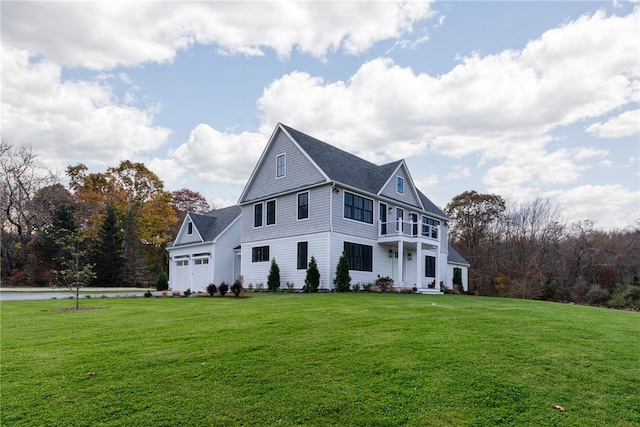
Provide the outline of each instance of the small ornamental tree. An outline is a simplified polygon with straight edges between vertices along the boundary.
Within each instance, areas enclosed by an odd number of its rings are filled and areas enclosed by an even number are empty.
[[[275,292],[280,286],[280,271],[279,267],[274,257],[271,262],[271,265],[267,281],[268,290],[271,292]]]
[[[62,264],[62,269],[53,271],[57,278],[59,285],[67,288],[74,294],[75,300],[75,310],[79,310],[79,301],[80,289],[88,284],[95,276],[93,269],[93,265],[86,262],[87,256],[83,240],[78,231],[76,230],[61,238],[57,242],[61,249],[62,254],[58,261]]]
[[[318,269],[316,260],[313,255],[310,260],[308,268],[306,273],[305,284],[304,289],[303,287],[304,292],[318,292],[320,281],[320,273]]]
[[[349,274],[349,262],[345,252],[343,252],[338,262],[336,269],[336,273],[334,281],[335,289],[338,292],[348,292],[350,288],[350,284],[351,278]]]

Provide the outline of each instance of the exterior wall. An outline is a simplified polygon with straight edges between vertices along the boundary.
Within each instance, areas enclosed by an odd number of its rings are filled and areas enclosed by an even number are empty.
[[[368,239],[377,240],[378,232],[379,207],[376,199],[359,192],[350,190],[346,190],[339,188],[338,192],[331,192],[333,210],[332,217],[333,230],[338,233],[342,233],[348,235]],[[344,191],[373,200],[373,224],[370,224],[350,219],[344,218]]]
[[[197,232],[195,226],[193,226],[193,230],[192,234],[187,234],[187,229],[189,221],[185,220],[182,225],[178,235],[176,239],[175,244],[179,245],[193,243],[197,242],[201,242],[202,240],[200,236]]]
[[[241,218],[242,224],[242,243],[267,240],[290,236],[297,236],[329,231],[330,226],[329,221],[331,187],[327,185],[309,189],[309,219],[297,220],[297,198],[299,191],[289,193],[276,198],[276,225],[266,225],[266,203],[263,203],[263,227],[254,227],[254,203],[243,205]]]
[[[316,260],[321,276],[321,286],[328,288],[329,281],[326,274],[327,268],[327,233],[318,233],[299,236],[250,242],[242,245],[241,251],[242,267],[242,273],[244,277],[244,286],[247,287],[252,284],[262,283],[267,290],[267,280],[271,265],[271,259],[275,259],[280,269],[281,283],[281,289],[286,289],[286,281],[293,282],[296,289],[302,289],[306,275],[306,269],[297,270],[297,242],[308,242],[308,254],[307,265],[313,255]],[[252,262],[252,247],[269,246],[269,261],[257,262]]]
[[[215,249],[215,266],[213,278],[213,283],[219,285],[222,281],[226,281],[230,286],[236,278],[234,272],[234,267],[235,259],[234,248],[240,244],[241,234],[241,220],[238,219],[223,233],[219,236],[214,247]]]
[[[251,201],[311,185],[324,182],[325,178],[283,131],[278,130],[273,143],[264,154],[263,163],[258,165],[250,187],[241,202]],[[276,178],[276,158],[282,154],[286,154],[286,170],[285,177]]]
[[[390,179],[386,186],[380,193],[380,195],[412,206],[419,207],[420,205],[411,181],[403,165]],[[404,191],[402,194],[397,192],[397,177],[403,178],[404,182]]]

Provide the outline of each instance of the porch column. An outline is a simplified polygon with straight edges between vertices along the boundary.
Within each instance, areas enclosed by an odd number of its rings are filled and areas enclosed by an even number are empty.
[[[422,287],[422,244],[421,242],[417,242],[416,255],[416,272],[417,270],[416,287],[419,289],[423,288]]]
[[[404,259],[403,250],[403,241],[399,239],[398,246],[398,257],[397,261],[398,265],[398,277],[400,282],[401,283],[397,284],[401,286],[404,282],[403,277],[403,257]]]

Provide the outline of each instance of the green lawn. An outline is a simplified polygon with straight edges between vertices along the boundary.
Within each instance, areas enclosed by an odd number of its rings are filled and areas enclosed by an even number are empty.
[[[184,426],[251,425],[469,426],[522,425],[541,426],[640,425],[640,313],[532,301],[447,295],[437,296],[390,294],[277,294],[248,294],[249,298],[169,298],[81,299],[81,306],[103,307],[98,310],[63,312],[52,309],[73,306],[72,300],[10,301],[1,303],[1,426]],[[554,404],[564,407],[564,413],[554,409]]]

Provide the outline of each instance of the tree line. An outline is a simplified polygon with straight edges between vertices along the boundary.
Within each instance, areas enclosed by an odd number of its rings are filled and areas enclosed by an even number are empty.
[[[640,221],[622,230],[599,230],[591,220],[569,223],[563,220],[559,208],[549,200],[540,198],[524,204],[509,203],[498,195],[466,191],[452,199],[444,211],[450,218],[450,241],[469,262],[469,292],[479,295],[500,296],[568,302],[583,304],[640,309]]]
[[[203,213],[211,209],[205,198],[199,193],[186,189],[170,192],[164,190],[163,182],[142,163],[125,161],[100,173],[92,172],[83,164],[66,167],[65,187],[60,176],[47,169],[29,147],[14,147],[2,141],[0,145],[0,258],[0,277],[3,286],[42,286],[82,279],[94,286],[142,286],[154,284],[159,274],[166,274],[168,263],[166,248],[173,240],[187,212]],[[539,199],[520,205],[509,203],[498,195],[466,191],[452,199],[444,211],[450,218],[449,229],[450,241],[469,262],[469,292],[474,294],[550,300],[640,309],[640,222],[623,230],[600,230],[589,220],[567,224],[557,206],[547,199]]]
[[[203,213],[211,209],[205,198],[199,193],[186,189],[170,192],[164,190],[163,182],[142,163],[123,161],[117,166],[107,168],[105,172],[91,172],[82,164],[66,167],[66,187],[62,183],[61,176],[47,169],[29,147],[14,147],[2,141],[0,145],[0,218],[2,226],[0,238],[1,278],[3,286],[48,286],[54,284],[69,286],[69,281],[78,280],[83,273],[83,280],[93,286],[142,286],[154,283],[158,274],[166,271],[168,264],[166,248],[173,240],[187,212]]]

